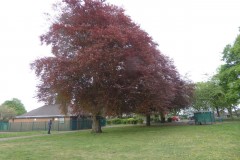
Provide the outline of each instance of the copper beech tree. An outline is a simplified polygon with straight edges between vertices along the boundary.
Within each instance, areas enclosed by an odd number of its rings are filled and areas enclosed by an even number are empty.
[[[52,46],[52,56],[35,60],[32,66],[40,80],[38,87],[38,96],[39,100],[49,103],[59,103],[64,112],[70,105],[75,112],[88,113],[92,116],[92,132],[97,133],[102,132],[98,117],[104,115],[109,115],[127,113],[133,113],[150,114],[154,111],[166,110],[173,101],[175,96],[176,87],[179,76],[172,63],[167,57],[161,54],[151,37],[130,19],[130,17],[126,16],[122,8],[107,3],[103,0],[63,0],[61,4],[57,4],[59,8],[57,16],[53,17],[53,21],[48,31],[41,36],[41,43]]]

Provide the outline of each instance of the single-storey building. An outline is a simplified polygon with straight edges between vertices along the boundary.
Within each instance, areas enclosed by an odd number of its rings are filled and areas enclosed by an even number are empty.
[[[86,129],[91,128],[92,122],[89,116],[81,116],[72,114],[70,108],[66,114],[62,113],[58,104],[53,104],[55,105],[46,105],[31,111],[19,116],[17,116],[9,121],[9,130],[14,131],[38,130],[47,130],[49,120],[53,121],[52,129],[55,130],[71,130]]]
[[[77,116],[72,114],[71,115],[70,108],[66,114],[63,114],[60,109],[59,105],[55,104],[53,105],[45,105],[41,107],[28,112],[22,115],[18,116],[17,116],[9,121],[10,122],[45,122],[51,120],[56,121],[60,121],[64,122],[66,120],[76,119]]]

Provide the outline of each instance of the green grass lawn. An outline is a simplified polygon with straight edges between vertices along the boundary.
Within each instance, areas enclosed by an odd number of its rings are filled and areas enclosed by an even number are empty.
[[[27,132],[0,132],[0,141],[2,137],[3,138],[6,138],[17,137],[32,136],[37,135],[41,136],[42,135],[46,135],[47,131],[29,131]],[[52,135],[53,134],[63,133],[65,131],[51,131]]]
[[[30,160],[40,159],[57,160],[68,159],[85,160],[100,159],[104,160],[108,159],[115,160],[149,160],[173,159],[182,160],[240,160],[240,122],[227,122],[218,124],[210,125],[175,126],[151,126],[153,127],[138,126],[116,127],[103,129],[104,133],[100,134],[90,134],[90,131],[71,132],[62,134],[54,134],[46,136],[21,139],[0,142],[0,151],[1,149],[0,159],[4,159],[13,160],[17,159]]]
[[[47,133],[47,131],[33,131],[29,132],[0,132],[0,139],[3,138],[18,137],[27,136],[38,135],[42,135]]]

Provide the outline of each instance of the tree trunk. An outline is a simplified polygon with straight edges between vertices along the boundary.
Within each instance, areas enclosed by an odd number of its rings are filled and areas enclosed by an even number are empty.
[[[234,107],[234,110],[237,117],[239,117],[238,110],[237,111],[236,107]]]
[[[96,115],[93,115],[92,118],[92,131],[90,132],[95,133],[102,133],[100,122],[100,116]]]
[[[231,118],[233,119],[232,111],[232,107],[227,108],[228,110],[228,112]]]
[[[220,117],[219,107],[216,107],[217,115],[217,117]]]
[[[161,123],[165,123],[166,121],[165,114],[162,112],[160,112],[161,119]]]
[[[150,114],[147,114],[146,117],[146,126],[150,126]]]

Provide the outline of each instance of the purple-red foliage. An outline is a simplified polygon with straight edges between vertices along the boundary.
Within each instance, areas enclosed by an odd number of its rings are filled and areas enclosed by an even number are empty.
[[[154,43],[151,37],[130,19],[130,17],[126,16],[122,8],[112,5],[106,3],[102,0],[64,0],[61,7],[61,11],[50,27],[49,31],[41,36],[41,43],[51,45],[53,57],[48,57],[37,59],[32,65],[32,67],[41,81],[38,87],[38,96],[39,100],[49,103],[58,103],[62,104],[63,109],[70,104],[76,112],[89,112],[94,115],[104,114],[118,114],[130,112],[146,113],[150,113],[154,111],[165,111],[176,105],[180,106],[187,105],[188,102],[184,100],[182,92],[185,92],[185,82],[181,80],[172,62],[157,49],[157,44]]]

